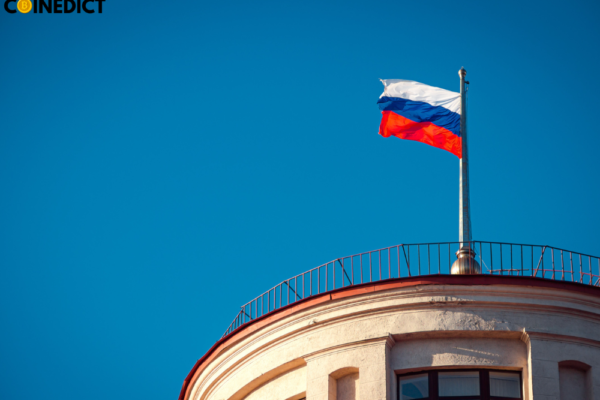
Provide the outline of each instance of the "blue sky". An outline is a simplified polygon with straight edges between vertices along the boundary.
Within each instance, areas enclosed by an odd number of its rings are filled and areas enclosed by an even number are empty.
[[[464,65],[470,82],[469,129],[474,239],[552,245],[599,256],[600,192],[598,184],[600,133],[598,126],[600,3],[592,1],[416,2],[398,1],[174,2],[105,0],[102,14],[8,14],[0,8],[1,49],[0,66],[0,264],[0,311],[3,323],[0,333],[0,396],[4,399],[174,399],[193,364],[218,339],[243,304],[280,281],[334,258],[401,243],[458,240],[458,160],[454,155],[422,144],[378,136],[380,78],[411,79],[458,92],[458,70]]]

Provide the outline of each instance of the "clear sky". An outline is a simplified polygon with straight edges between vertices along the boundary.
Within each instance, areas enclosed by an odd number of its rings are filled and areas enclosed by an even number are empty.
[[[411,79],[458,92],[458,70],[464,65],[470,82],[469,127],[474,239],[551,245],[600,256],[599,126],[600,92],[600,3],[596,1],[314,1],[232,2],[105,0],[102,14],[8,14],[0,7],[0,219],[0,398],[8,400],[59,399],[175,399],[190,368],[220,336],[244,303],[284,279],[335,258],[400,243],[458,240],[458,159],[450,153],[417,143],[377,135],[381,115],[376,102],[383,89],[379,78]]]

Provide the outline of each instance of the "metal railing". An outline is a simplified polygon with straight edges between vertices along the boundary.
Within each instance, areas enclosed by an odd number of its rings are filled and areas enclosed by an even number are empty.
[[[223,338],[246,323],[273,311],[303,299],[344,287],[396,278],[443,274],[450,274],[450,269],[456,258],[454,254],[459,248],[459,242],[445,242],[439,243],[403,244],[336,259],[284,281],[242,306],[240,311],[224,333]],[[477,252],[476,259],[481,266],[482,274],[523,276],[537,277],[546,279],[575,282],[600,287],[600,258],[549,246],[530,245],[510,243],[473,241],[470,246]]]

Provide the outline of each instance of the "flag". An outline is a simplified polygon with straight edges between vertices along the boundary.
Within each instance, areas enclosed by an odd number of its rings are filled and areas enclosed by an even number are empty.
[[[402,139],[418,141],[447,151],[462,159],[462,143],[460,131],[461,107],[461,94],[409,80],[388,79],[382,81],[385,88],[378,101],[379,107],[383,115],[379,130],[379,134],[385,137],[395,136]]]

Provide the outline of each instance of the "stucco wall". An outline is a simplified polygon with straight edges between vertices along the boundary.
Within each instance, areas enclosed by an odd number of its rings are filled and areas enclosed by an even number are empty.
[[[559,367],[559,374],[560,398],[562,400],[589,400],[589,395],[586,383],[587,379],[585,370],[583,370],[571,367]]]
[[[337,346],[307,355],[308,380],[307,391],[307,399],[320,400],[336,400],[337,392],[337,386],[335,381],[339,376],[336,372],[348,369],[358,371],[359,380],[358,389],[358,399],[377,399],[386,400],[386,384],[386,347],[388,343],[387,338],[379,338],[374,340],[369,340],[342,346]]]
[[[360,388],[359,373],[353,373],[342,377],[335,380],[336,386],[336,392],[334,400],[360,400]]]
[[[253,391],[243,399],[250,400],[279,399],[283,400],[298,397],[306,392],[306,384],[307,380],[306,373],[306,367],[301,367],[294,370],[281,374]]]
[[[559,363],[568,361],[586,365],[589,369],[586,373],[586,381],[589,386],[585,388],[586,397],[591,400],[600,400],[600,345],[584,340],[579,340],[573,337],[565,337],[546,333],[541,335],[530,334],[531,354],[531,363],[533,394],[536,400],[569,400],[561,397]],[[578,400],[588,400],[584,397]]]
[[[312,304],[288,310],[279,317],[275,314],[243,334],[233,335],[194,376],[187,398],[195,400],[224,400],[253,399],[253,392],[276,393],[281,381],[278,377],[305,365],[307,400],[332,399],[330,378],[338,370],[351,367],[359,370],[358,394],[360,399],[395,399],[396,385],[395,374],[407,370],[438,367],[475,366],[514,369],[523,371],[525,399],[560,400],[558,362],[573,359],[591,366],[592,400],[599,400],[600,368],[600,296],[552,288],[524,287],[498,285],[488,286],[452,285],[447,284],[400,287],[376,291],[351,290],[321,299],[312,299]],[[262,398],[287,400],[284,393]]]

